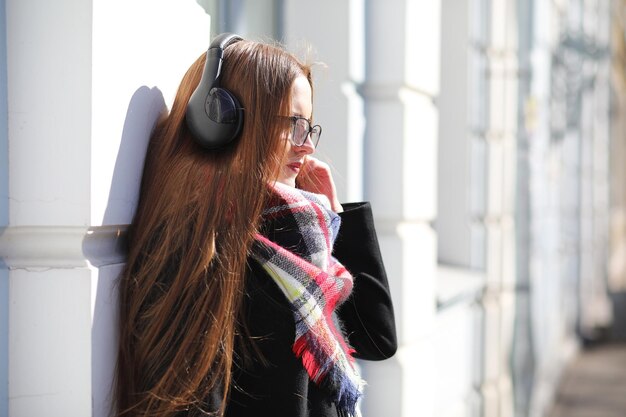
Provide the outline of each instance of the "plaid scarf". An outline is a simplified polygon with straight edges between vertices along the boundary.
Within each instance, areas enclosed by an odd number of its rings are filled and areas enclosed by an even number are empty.
[[[329,388],[334,402],[343,412],[353,416],[357,414],[356,403],[361,395],[364,383],[354,366],[354,360],[351,355],[354,351],[347,343],[333,314],[335,310],[350,294],[353,284],[352,275],[330,254],[340,226],[340,217],[330,210],[330,205],[325,196],[314,194],[276,183],[273,190],[273,195],[263,213],[262,233],[257,235],[252,250],[254,259],[259,262],[276,283],[290,303],[296,324],[293,352],[301,359],[311,381],[319,385],[323,384]]]

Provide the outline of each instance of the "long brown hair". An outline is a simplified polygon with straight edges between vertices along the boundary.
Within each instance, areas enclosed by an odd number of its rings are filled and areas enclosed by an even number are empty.
[[[242,300],[248,250],[259,225],[259,217],[267,197],[267,184],[275,179],[284,153],[284,126],[276,116],[289,114],[291,85],[302,74],[312,81],[310,68],[279,47],[248,41],[239,41],[225,50],[220,86],[233,91],[244,108],[244,127],[236,143],[221,151],[204,151],[194,142],[184,121],[186,105],[201,76],[205,60],[205,53],[195,61],[184,76],[170,112],[158,122],[148,147],[138,208],[129,232],[129,252],[126,266],[120,280],[119,346],[115,388],[115,407],[119,416],[169,416],[188,409],[191,415],[217,410],[203,410],[203,401],[218,390],[222,400],[218,415],[224,414],[230,385],[235,336],[239,330],[238,314]]]

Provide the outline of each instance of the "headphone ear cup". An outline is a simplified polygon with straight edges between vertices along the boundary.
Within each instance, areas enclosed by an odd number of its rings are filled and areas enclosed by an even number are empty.
[[[243,113],[240,105],[236,97],[227,90],[222,88],[212,88],[207,98],[205,105],[205,111],[212,123],[209,123],[209,136],[215,139],[214,147],[220,147],[229,143],[239,135],[243,124]]]
[[[236,97],[227,90],[222,88],[212,88],[208,95],[205,107],[205,111],[211,120],[220,124],[237,124],[238,117],[240,112],[240,106]]]

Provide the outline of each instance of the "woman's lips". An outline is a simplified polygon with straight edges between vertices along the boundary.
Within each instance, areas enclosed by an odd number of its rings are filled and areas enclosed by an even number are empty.
[[[297,174],[300,171],[302,164],[301,162],[293,162],[286,165]]]

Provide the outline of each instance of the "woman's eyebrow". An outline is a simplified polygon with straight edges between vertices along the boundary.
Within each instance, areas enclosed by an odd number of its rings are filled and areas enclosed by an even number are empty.
[[[299,113],[293,113],[292,116],[303,118],[309,121],[310,123],[311,121],[311,119]]]

